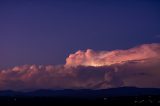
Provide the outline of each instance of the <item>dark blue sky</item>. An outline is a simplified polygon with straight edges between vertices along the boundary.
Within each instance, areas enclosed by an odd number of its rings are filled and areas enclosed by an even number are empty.
[[[5,0],[1,0],[0,3],[0,67],[12,66],[16,65],[29,64],[65,64],[65,59],[69,54],[74,52],[80,49],[84,50],[90,48],[96,50],[126,49],[140,44],[149,43],[153,43],[160,42],[160,1],[152,0],[141,0],[137,2],[134,0],[127,0],[131,2],[123,1],[118,0],[113,2],[113,0],[107,1],[89,1],[85,0],[70,2],[72,1],[49,0],[10,0],[12,1]]]

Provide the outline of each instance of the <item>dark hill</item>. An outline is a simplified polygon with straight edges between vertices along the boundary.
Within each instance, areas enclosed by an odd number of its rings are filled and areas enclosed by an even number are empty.
[[[86,89],[74,90],[70,89],[58,90],[38,90],[30,92],[18,92],[9,90],[7,91],[0,91],[0,96],[44,96],[55,97],[53,96],[58,97],[56,96],[60,97],[62,96],[65,97],[81,97],[85,98],[87,97],[92,98],[101,97],[118,96],[135,96],[152,95],[160,95],[160,89],[158,88],[143,88],[127,87],[123,87],[119,88],[114,88],[108,89],[94,90]]]
[[[122,104],[120,103],[132,105],[137,104],[151,104],[153,103],[160,104],[160,89],[156,88],[143,88],[127,87],[123,87],[121,88],[104,89],[98,90],[83,89],[77,90],[66,89],[64,90],[38,90],[30,92],[17,92],[9,90],[7,91],[0,91],[0,104],[9,105],[17,105],[19,104],[24,106],[25,105],[29,106],[32,105],[39,105],[47,106],[51,105],[52,106],[56,104],[59,105],[74,105],[74,106],[78,104],[79,105],[93,105],[97,104],[99,106],[99,105],[110,104]]]

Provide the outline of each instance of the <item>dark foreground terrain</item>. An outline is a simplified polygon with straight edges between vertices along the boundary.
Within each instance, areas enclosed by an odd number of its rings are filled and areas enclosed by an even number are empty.
[[[159,104],[160,106],[160,89],[142,88],[130,88],[126,87],[124,88],[118,88],[102,90],[40,90],[32,92],[23,92],[5,91],[1,91],[0,94],[0,106],[7,105],[28,105],[26,106],[35,105],[33,106],[42,105],[46,106],[49,105],[53,105],[51,106],[58,105],[97,105],[116,104],[127,104],[131,105],[148,104]]]
[[[148,104],[159,104],[160,106],[160,96],[151,96],[147,95],[149,96],[137,96],[115,97],[98,98],[90,99],[83,98],[61,97],[1,97],[0,100],[0,105],[24,105],[31,106],[43,105],[45,106],[50,105],[54,106],[52,105],[82,105],[82,106],[87,104],[88,105],[97,105],[114,104],[127,104],[131,105]]]

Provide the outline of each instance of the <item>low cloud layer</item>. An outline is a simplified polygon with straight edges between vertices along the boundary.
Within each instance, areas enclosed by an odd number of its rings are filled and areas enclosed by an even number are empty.
[[[47,89],[67,89],[65,88],[74,89],[103,89],[107,88],[127,86],[144,87],[149,87],[160,88],[160,44],[147,44],[126,50],[102,51],[97,52],[90,49],[85,51],[79,51],[74,54],[71,54],[66,60],[66,65],[56,66],[50,65],[46,66],[40,65],[29,65],[17,66],[12,68],[6,69],[0,71],[0,90],[12,89],[13,90],[24,90]]]

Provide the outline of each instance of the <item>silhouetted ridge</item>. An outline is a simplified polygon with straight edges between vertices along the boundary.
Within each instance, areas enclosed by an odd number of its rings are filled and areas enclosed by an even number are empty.
[[[38,90],[30,92],[17,92],[9,90],[5,91],[0,91],[0,96],[38,96],[42,97],[40,96],[55,97],[81,97],[85,98],[89,97],[94,98],[98,97],[115,96],[135,96],[152,95],[160,95],[160,89],[156,88],[143,88],[127,87],[123,87],[119,88],[114,88],[108,89],[94,90],[86,89],[74,90],[70,89],[58,90]]]

